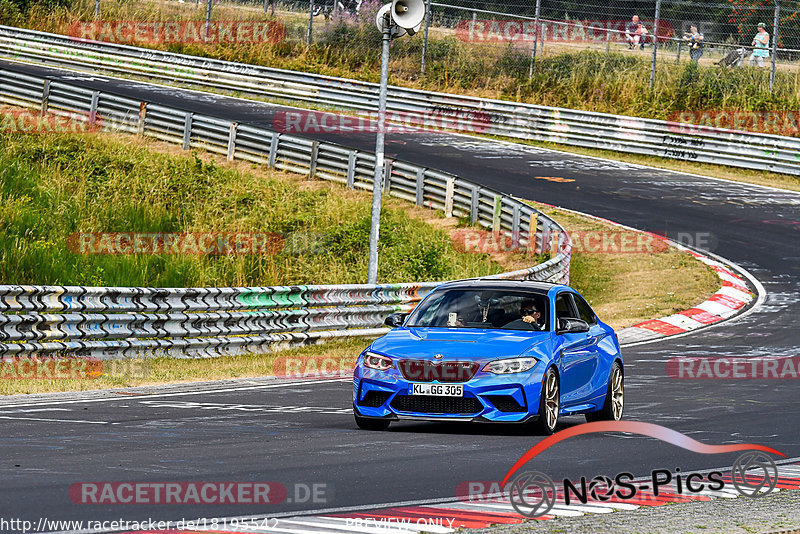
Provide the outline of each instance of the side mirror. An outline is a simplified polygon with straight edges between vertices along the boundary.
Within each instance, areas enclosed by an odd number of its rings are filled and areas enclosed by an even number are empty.
[[[406,313],[395,313],[390,315],[385,319],[384,324],[393,328],[402,326],[402,325],[406,318],[410,314]]]
[[[580,319],[574,318],[563,318],[558,320],[557,334],[574,333],[582,333],[590,331],[588,323]]]

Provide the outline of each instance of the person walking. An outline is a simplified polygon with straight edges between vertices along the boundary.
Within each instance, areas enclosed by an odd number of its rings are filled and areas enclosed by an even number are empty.
[[[764,58],[769,58],[769,46],[770,36],[768,32],[766,31],[764,23],[758,23],[758,31],[753,40],[752,45],[754,48],[748,62],[750,66],[764,67]]]

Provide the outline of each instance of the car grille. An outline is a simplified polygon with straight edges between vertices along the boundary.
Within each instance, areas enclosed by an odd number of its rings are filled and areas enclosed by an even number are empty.
[[[479,369],[480,365],[475,362],[457,361],[435,362],[424,360],[399,360],[398,367],[405,379],[416,382],[431,382],[435,380],[443,383],[465,382],[471,379]]]
[[[430,414],[474,414],[480,412],[484,407],[476,397],[444,397],[417,395],[398,395],[392,400],[391,405],[395,410],[403,412],[412,412]]]
[[[366,393],[362,399],[358,401],[358,406],[371,407],[376,408],[382,406],[391,395],[391,393],[387,392],[371,390]]]
[[[526,408],[522,406],[510,395],[485,395],[484,397],[488,400],[501,412],[522,412],[526,411]]]

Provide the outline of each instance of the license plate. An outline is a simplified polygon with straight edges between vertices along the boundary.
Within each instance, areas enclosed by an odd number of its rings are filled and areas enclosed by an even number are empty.
[[[428,384],[412,384],[411,395],[418,395],[441,396],[458,397],[463,397],[463,385]]]

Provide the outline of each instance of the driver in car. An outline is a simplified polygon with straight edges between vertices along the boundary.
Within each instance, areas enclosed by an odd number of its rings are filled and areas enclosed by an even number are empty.
[[[541,330],[541,326],[540,322],[541,314],[533,300],[528,300],[522,302],[521,309],[521,314],[520,318],[506,324],[503,328],[507,329],[526,330]]]

